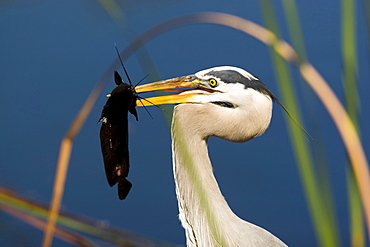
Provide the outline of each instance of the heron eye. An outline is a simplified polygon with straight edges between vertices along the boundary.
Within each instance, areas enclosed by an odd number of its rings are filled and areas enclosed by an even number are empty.
[[[216,87],[217,86],[217,82],[216,79],[210,79],[209,81],[209,85],[212,87]]]

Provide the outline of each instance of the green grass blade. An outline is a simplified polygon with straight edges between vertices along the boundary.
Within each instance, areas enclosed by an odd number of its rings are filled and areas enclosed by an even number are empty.
[[[359,95],[357,91],[357,61],[356,38],[355,8],[354,0],[342,0],[342,46],[343,66],[344,72],[343,70],[344,90],[346,99],[347,109],[349,115],[358,130],[358,102]]]
[[[347,173],[347,179],[349,203],[350,224],[351,242],[351,246],[356,247],[364,247],[366,242],[363,209],[362,205],[359,191],[353,171],[352,167],[348,165],[346,173]]]
[[[315,176],[315,171],[308,145],[301,132],[294,124],[291,120],[287,118],[287,123],[297,162],[298,167],[308,203],[316,234],[319,242],[321,246],[340,246],[337,233],[336,227],[333,223],[333,217],[328,214],[328,211],[324,205],[323,195],[320,192],[319,185]],[[283,100],[292,115],[301,123],[302,119],[295,94],[294,88],[288,67],[285,62],[275,51],[271,49],[272,56],[276,74]],[[270,1],[260,1],[266,24],[268,28],[278,36],[279,36],[279,30],[276,24],[276,19],[274,16],[274,11]],[[304,51],[304,47],[300,47],[302,53]],[[293,26],[294,30],[300,26]],[[298,37],[297,42],[300,42]]]
[[[317,164],[317,179],[316,181],[321,192],[322,200],[325,202],[321,204],[325,209],[330,225],[337,226],[337,221],[330,182],[329,174],[324,150],[325,146],[321,147],[317,145],[313,147],[313,152],[319,155],[313,155],[314,164]],[[295,48],[303,61],[307,61],[307,58],[302,29],[301,28],[298,10],[295,0],[282,0],[282,2],[285,14],[286,22],[288,26],[289,33],[292,44]],[[318,112],[316,112],[317,106],[312,102],[313,94],[310,90],[304,90],[302,93],[304,102],[307,107],[307,113],[313,120]],[[315,122],[315,138],[321,139],[320,125]],[[338,230],[334,228],[335,233],[338,239]]]
[[[346,105],[348,113],[358,132],[359,130],[358,122],[359,100],[359,96],[357,86],[357,59],[356,36],[357,38],[356,29],[356,18],[355,1],[351,0],[342,0],[342,42],[343,76],[343,82],[346,101]],[[354,178],[353,171],[349,163],[347,166],[347,177],[349,208],[351,243],[352,246],[360,247],[365,246],[365,230],[360,196],[356,182]]]
[[[313,157],[314,164],[317,164],[317,173],[319,186],[323,194],[323,198],[327,201],[324,204],[330,217],[332,225],[337,225],[337,221],[335,215],[335,209],[332,196],[329,175],[325,153],[325,146],[313,145]],[[300,21],[295,0],[282,0],[287,26],[292,44],[303,61],[307,61],[306,49],[305,48],[303,33],[301,29]],[[311,100],[314,98],[313,92],[309,89],[307,84],[303,83],[303,79],[301,76],[301,86],[303,87],[302,94],[303,101],[306,107],[306,114],[310,117],[307,119],[316,119],[310,122],[313,128],[315,138],[320,143],[322,143],[321,127],[315,116],[318,114],[317,109],[319,109],[315,101]]]

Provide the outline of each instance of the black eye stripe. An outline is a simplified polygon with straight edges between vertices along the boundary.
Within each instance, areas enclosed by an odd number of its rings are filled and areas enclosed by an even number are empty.
[[[228,84],[232,84],[239,83],[244,85],[245,89],[250,88],[270,96],[274,99],[276,98],[273,94],[262,81],[260,81],[256,76],[255,79],[251,79],[244,76],[238,72],[233,70],[229,70],[215,71],[212,70],[205,75],[210,76],[212,76],[217,78],[221,81]]]
[[[244,76],[237,71],[231,70],[223,70],[217,71],[211,70],[213,71],[209,71],[206,75],[213,76],[220,79],[222,81],[226,83],[233,83],[237,82],[242,83],[249,81],[258,80],[258,78],[254,76],[253,77],[253,78],[248,77],[250,78]]]

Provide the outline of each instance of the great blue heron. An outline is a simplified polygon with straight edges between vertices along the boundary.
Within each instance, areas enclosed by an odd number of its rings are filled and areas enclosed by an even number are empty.
[[[229,66],[221,66],[200,71],[192,75],[136,86],[137,93],[152,91],[174,90],[179,93],[149,98],[145,101],[137,101],[137,105],[164,104],[177,104],[174,109],[172,125],[172,138],[173,166],[179,210],[179,217],[186,232],[187,246],[209,247],[214,246],[286,246],[283,242],[265,229],[243,220],[232,212],[221,192],[214,176],[207,148],[207,141],[210,136],[214,136],[234,142],[245,142],[264,133],[269,126],[272,114],[272,100],[276,98],[268,88],[259,79],[243,69]],[[190,173],[196,173],[203,187],[200,192]],[[206,202],[208,209],[206,209],[202,197],[206,197]]]

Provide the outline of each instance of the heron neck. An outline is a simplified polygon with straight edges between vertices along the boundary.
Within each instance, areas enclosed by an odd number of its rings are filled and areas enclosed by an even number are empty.
[[[186,124],[187,120],[182,121],[174,118],[172,129],[173,167],[176,186],[176,193],[178,198],[179,212],[179,217],[187,233],[188,246],[214,246],[215,239],[220,242],[219,246],[224,246],[226,236],[219,236],[225,232],[223,229],[228,227],[228,231],[233,228],[233,224],[240,220],[230,209],[221,192],[213,173],[212,165],[208,156],[207,139],[198,134],[196,128],[192,130],[192,125]]]

